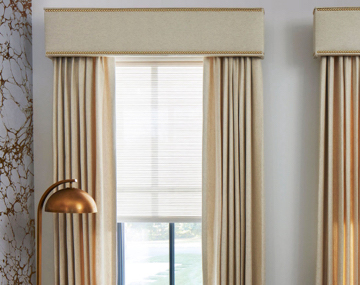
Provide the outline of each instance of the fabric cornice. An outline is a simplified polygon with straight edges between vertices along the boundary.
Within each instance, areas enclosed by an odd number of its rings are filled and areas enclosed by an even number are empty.
[[[360,7],[327,7],[323,8],[315,8],[314,11],[314,57],[325,56],[342,56],[360,55],[360,39],[358,29],[360,25]]]
[[[47,57],[83,56],[149,55],[241,56],[264,57],[264,8],[258,8],[112,8],[45,8],[45,35],[46,53]]]

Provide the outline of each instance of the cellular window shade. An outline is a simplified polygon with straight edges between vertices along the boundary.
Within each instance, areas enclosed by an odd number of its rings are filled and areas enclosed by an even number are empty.
[[[116,73],[116,141],[117,163],[117,222],[140,221],[163,222],[174,222],[179,221],[188,222],[201,220],[202,151],[202,87],[203,69],[201,61],[192,61],[138,62],[117,62]]]

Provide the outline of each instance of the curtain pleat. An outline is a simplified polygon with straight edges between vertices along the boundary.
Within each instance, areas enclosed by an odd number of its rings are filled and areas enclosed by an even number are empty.
[[[228,284],[257,285],[264,284],[264,228],[263,175],[263,116],[262,81],[261,60],[254,58],[215,58],[205,58],[204,65],[204,115],[203,138],[203,282],[208,285]]]
[[[319,167],[318,234],[317,269],[316,285],[322,285],[357,285],[359,281],[359,179],[359,82],[360,73],[359,57],[342,57],[321,57],[321,75],[320,148]]]
[[[81,58],[71,57],[53,59],[54,67],[54,113],[53,118],[54,176],[55,181],[72,178],[78,178],[78,183],[73,185],[88,192],[96,201],[98,210],[97,214],[55,214],[55,284],[116,284],[116,214],[115,203],[116,199],[115,170],[114,121],[115,67],[113,58]]]

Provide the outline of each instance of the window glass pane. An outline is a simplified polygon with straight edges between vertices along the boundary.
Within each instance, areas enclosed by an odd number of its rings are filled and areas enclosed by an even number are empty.
[[[201,218],[202,112],[202,62],[186,61],[139,61],[129,62],[117,62],[116,75],[116,138],[117,160],[117,221],[123,223],[123,237],[119,241],[123,241],[124,273],[125,282],[121,285],[140,285],[144,284],[169,285],[170,258],[169,253],[169,222],[179,221],[175,225],[175,280],[177,285],[190,284],[202,284],[201,237]]]
[[[165,285],[169,284],[169,223],[125,223],[125,285],[141,285],[146,284]],[[186,283],[178,283],[182,285]]]
[[[202,283],[202,264],[201,227],[201,223],[176,223],[175,226],[175,284],[199,285],[203,284]]]

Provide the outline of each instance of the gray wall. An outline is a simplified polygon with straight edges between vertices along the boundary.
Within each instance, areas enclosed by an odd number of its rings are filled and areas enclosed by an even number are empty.
[[[44,30],[43,7],[50,7],[261,7],[265,8],[265,57],[263,63],[265,139],[266,259],[266,285],[314,285],[315,274],[317,203],[319,108],[319,60],[313,59],[312,38],[313,7],[342,6],[356,6],[359,2],[355,0],[336,1],[332,0],[219,0],[186,0],[180,1],[142,0],[132,1],[110,0],[38,0],[34,2],[33,12],[34,111],[35,191],[35,201],[37,202],[41,194],[52,182],[52,153],[51,149],[52,131],[52,62],[44,56]],[[46,233],[50,238],[44,249],[44,277],[49,278],[53,275],[52,262],[53,247],[51,235],[52,219],[48,214]]]
[[[0,0],[0,284],[29,284],[34,283],[35,279],[34,273],[35,269],[34,210],[33,164],[32,141],[33,137],[32,128],[32,68],[31,63],[32,59],[31,50],[31,0]]]

